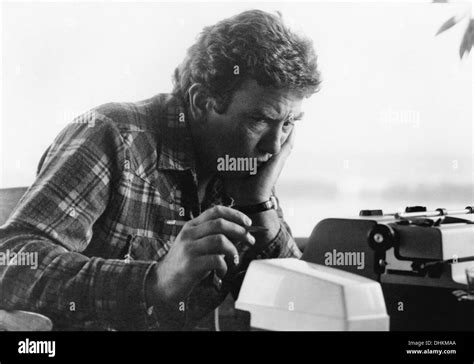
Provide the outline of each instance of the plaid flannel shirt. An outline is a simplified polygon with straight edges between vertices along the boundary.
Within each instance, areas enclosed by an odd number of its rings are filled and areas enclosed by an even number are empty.
[[[152,269],[166,255],[179,232],[179,227],[165,225],[167,219],[186,220],[198,215],[207,208],[224,203],[221,180],[217,177],[209,184],[203,203],[199,204],[194,154],[187,125],[185,109],[176,98],[168,94],[159,94],[147,100],[134,103],[110,103],[95,108],[76,118],[59,133],[45,155],[36,179],[21,199],[9,219],[0,229],[0,252],[31,253],[38,255],[38,268],[16,265],[0,265],[0,308],[28,310],[43,313],[52,319],[56,329],[71,329],[106,328],[134,330],[181,328],[210,312],[222,302],[234,283],[218,292],[205,280],[198,285],[187,300],[185,312],[172,325],[165,312],[157,308],[153,314],[146,305],[145,282]],[[237,245],[244,269],[252,259],[301,256],[279,209],[281,228],[275,239],[259,252]]]

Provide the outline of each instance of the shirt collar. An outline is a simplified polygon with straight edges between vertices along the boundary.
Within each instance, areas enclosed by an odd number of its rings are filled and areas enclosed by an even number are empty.
[[[175,96],[169,95],[164,101],[161,112],[162,119],[160,125],[160,134],[161,150],[157,165],[158,170],[172,170],[181,171],[190,170],[195,176],[196,172],[196,159],[191,134],[189,128],[189,116],[183,103]]]
[[[197,161],[189,125],[190,117],[182,101],[176,97],[171,95],[167,95],[161,104],[159,129],[160,127],[160,135],[161,147],[157,165],[157,170],[187,171],[191,172],[195,183],[197,183],[196,165]],[[206,208],[225,203],[222,199],[223,189],[223,183],[221,178],[215,175],[209,183],[203,205]]]

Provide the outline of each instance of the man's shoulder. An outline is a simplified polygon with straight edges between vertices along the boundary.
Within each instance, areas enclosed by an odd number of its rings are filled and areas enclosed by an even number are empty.
[[[157,132],[159,128],[159,122],[166,117],[166,110],[169,104],[173,102],[173,97],[171,94],[161,93],[147,99],[135,102],[111,102],[103,104],[92,109],[88,113],[92,114],[94,118],[100,121],[112,123],[115,126],[122,132]]]
[[[182,136],[186,128],[179,127],[182,123],[178,123],[179,114],[182,107],[179,101],[171,94],[159,94],[147,99],[136,102],[112,102],[100,105],[84,113],[76,118],[62,130],[56,138],[52,146],[53,150],[63,148],[70,148],[70,145],[83,146],[87,145],[93,148],[98,147],[107,149],[109,153],[126,153],[131,159],[132,165],[136,170],[149,171],[153,169],[150,165],[156,165],[160,157],[163,145],[165,145],[167,158],[173,158],[173,164],[179,151],[185,153],[183,144],[189,144]]]
[[[146,159],[149,155],[156,153],[156,149],[161,143],[162,134],[160,125],[169,117],[166,111],[169,104],[173,102],[173,96],[169,94],[158,94],[150,98],[136,102],[111,102],[100,105],[89,110],[73,119],[56,137],[50,149],[54,150],[65,145],[88,145],[113,146],[117,149],[128,148],[137,159]]]

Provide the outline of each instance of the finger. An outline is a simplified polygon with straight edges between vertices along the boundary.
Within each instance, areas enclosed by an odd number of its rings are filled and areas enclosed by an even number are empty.
[[[189,222],[194,226],[201,224],[206,221],[213,220],[219,218],[223,218],[230,221],[243,226],[251,226],[252,222],[248,216],[237,210],[224,206],[215,206],[205,211],[200,215],[194,219]]]
[[[276,154],[266,163],[260,168],[259,173],[262,175],[267,175],[269,179],[277,180],[282,170],[287,158],[289,155],[293,147],[295,133],[293,128],[288,137],[283,144],[281,150]]]
[[[216,254],[223,255],[230,261],[233,261],[237,266],[238,262],[238,252],[235,246],[225,235],[221,234],[216,234],[194,241],[192,245],[191,253],[196,256],[208,255],[212,255]]]
[[[222,218],[217,218],[217,219],[206,221],[201,224],[194,227],[193,230],[193,239],[199,239],[211,235],[220,234],[224,234],[229,240],[236,241],[243,241],[248,243],[251,245],[255,244],[255,239],[245,228],[240,225]]]
[[[287,141],[289,144],[290,149],[293,148],[296,138],[296,130],[293,126],[293,128]]]
[[[283,144],[280,153],[284,153],[287,155],[290,153],[293,148],[295,139],[295,130],[294,126],[289,135]]]
[[[295,128],[293,128],[289,135],[283,143],[281,149],[277,154],[273,155],[271,159],[261,168],[264,169],[272,169],[279,168],[277,166],[282,167],[284,164],[293,147],[294,143],[295,135]]]
[[[221,278],[225,276],[228,270],[227,265],[222,255],[207,255],[199,257],[195,261],[195,265],[199,272],[201,279],[205,278],[211,271],[216,271],[216,274]]]

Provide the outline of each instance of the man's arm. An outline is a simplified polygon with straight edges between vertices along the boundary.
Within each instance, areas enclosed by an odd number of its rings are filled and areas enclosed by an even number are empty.
[[[268,227],[268,232],[256,233],[254,234],[257,241],[254,248],[256,252],[255,255],[255,259],[284,258],[294,257],[299,259],[302,254],[293,238],[290,228],[284,219],[283,212],[281,208],[277,197],[274,195],[278,202],[278,206],[276,210],[273,209],[258,213],[249,215],[255,225]]]
[[[225,193],[233,200],[235,206],[253,206],[269,200],[270,196],[275,196],[275,186],[286,161],[291,152],[294,143],[295,135],[294,128],[283,143],[279,152],[271,157],[259,170],[256,175],[252,175],[239,179],[230,179],[224,180]],[[254,233],[257,243],[252,250],[259,251],[259,257],[275,258],[278,257],[301,257],[301,253],[291,235],[290,228],[284,220],[282,211],[278,203],[278,210],[269,210],[249,215],[255,225],[267,227],[268,231],[264,233]]]
[[[121,260],[105,259],[94,257],[90,258],[82,254],[88,245],[92,236],[92,226],[105,210],[114,184],[119,182],[124,161],[123,140],[113,123],[101,114],[87,114],[88,120],[68,125],[57,137],[36,180],[22,198],[10,219],[0,229],[0,253],[36,254],[38,264],[36,268],[18,265],[0,265],[0,307],[7,309],[21,309],[39,312],[51,318],[58,328],[87,320],[103,322],[117,328],[143,328],[148,327],[145,298],[145,283],[147,275],[156,263],[139,261],[126,262]]]

